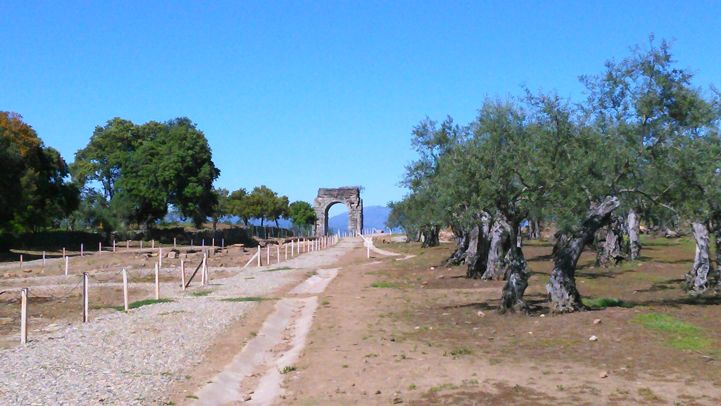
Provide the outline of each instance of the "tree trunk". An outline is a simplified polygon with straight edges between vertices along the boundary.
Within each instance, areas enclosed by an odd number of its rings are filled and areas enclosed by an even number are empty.
[[[534,232],[532,236],[531,234],[531,239],[536,240],[542,239],[541,238],[541,224],[540,220],[532,220],[531,223],[533,224],[533,228]]]
[[[624,225],[621,217],[613,215],[612,214],[610,224],[606,227],[605,240],[599,241],[600,245],[598,252],[597,263],[600,266],[608,267],[610,265],[618,265],[624,258],[623,248],[624,244],[623,238],[624,234]]]
[[[490,214],[482,212],[478,222],[471,230],[468,237],[468,248],[466,252],[466,258],[465,262],[467,266],[467,278],[477,279],[481,277],[483,272],[486,268],[490,244],[489,232],[490,224]]]
[[[690,294],[697,295],[704,293],[708,288],[708,277],[710,270],[709,241],[709,232],[707,224],[698,222],[692,223],[692,230],[696,245],[696,250],[692,270],[685,275],[686,285]]]
[[[423,237],[422,248],[434,247],[439,245],[439,226],[428,226],[423,229],[422,232]]]
[[[462,229],[455,230],[457,247],[456,249],[446,262],[447,265],[458,265],[464,262],[469,245],[469,240],[468,235],[469,233]]]
[[[641,245],[639,239],[639,221],[638,216],[634,209],[631,209],[628,214],[627,220],[627,224],[629,239],[629,248],[630,260],[635,260],[640,257]]]
[[[715,247],[716,265],[716,278],[717,276],[716,292],[721,291],[721,217],[716,217],[713,224],[714,230]]]
[[[521,248],[517,241],[520,239],[518,221],[514,221],[510,229],[510,233],[509,238],[511,243],[505,261],[507,269],[506,283],[502,292],[500,312],[504,313],[508,311],[515,312],[527,311],[527,306],[523,298],[524,293],[528,285],[528,281],[530,274]]]
[[[493,226],[490,233],[490,239],[488,256],[485,271],[481,279],[488,280],[502,280],[505,276],[505,263],[504,258],[505,254],[510,248],[511,243],[510,241],[511,227],[506,219],[503,215],[497,215],[494,219]]]
[[[606,196],[603,201],[597,204],[592,204],[578,230],[566,238],[559,238],[554,249],[554,267],[549,281],[546,285],[546,289],[550,297],[552,311],[558,313],[571,312],[583,309],[581,299],[575,284],[575,271],[578,260],[585,246],[593,237],[597,230],[609,222],[611,213],[621,205],[616,196]]]

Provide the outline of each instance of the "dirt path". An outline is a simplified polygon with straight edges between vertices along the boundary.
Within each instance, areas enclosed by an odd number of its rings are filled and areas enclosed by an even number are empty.
[[[262,405],[277,403],[283,395],[282,383],[286,373],[292,370],[304,347],[318,303],[317,295],[322,293],[339,272],[340,268],[324,268],[348,263],[347,254],[360,246],[360,239],[347,239],[326,250],[317,252],[315,256],[301,257],[284,264],[295,269],[306,270],[310,273],[307,278],[285,293],[279,292],[280,298],[271,309],[259,309],[257,316],[242,321],[239,325],[229,329],[232,338],[225,338],[208,352],[205,364],[193,380],[208,383],[198,386],[187,384],[176,388],[176,401],[200,405],[219,405],[243,403]],[[218,357],[216,352],[219,346],[226,352]],[[256,333],[247,329],[259,328]]]
[[[428,259],[415,258],[399,263],[395,257],[376,257],[344,268],[319,298],[320,304],[303,354],[285,378],[285,390],[282,404],[314,405],[361,404],[513,404],[544,405],[569,404],[719,404],[721,389],[714,380],[692,380],[669,370],[666,376],[653,370],[625,374],[623,370],[634,369],[635,351],[643,351],[644,343],[636,343],[624,360],[628,367],[612,368],[619,355],[610,349],[607,362],[587,362],[582,359],[553,361],[547,356],[532,358],[497,352],[496,341],[505,340],[507,344],[563,331],[558,325],[567,324],[576,330],[603,331],[598,336],[610,341],[608,331],[614,332],[613,314],[601,316],[588,313],[558,317],[498,316],[491,310],[483,311],[454,306],[471,294],[479,298],[497,298],[502,284],[482,285],[460,289],[428,289],[426,281],[413,288],[388,282],[395,277],[407,275],[407,266],[428,268]],[[574,344],[597,357],[599,346],[588,340],[589,332],[586,338]],[[535,340],[553,346],[565,339],[561,336]],[[593,324],[594,317],[608,317],[609,326]],[[459,343],[457,335],[461,330],[473,338]],[[475,318],[472,322],[459,317],[460,310]],[[365,258],[365,248],[360,248],[352,256]],[[520,325],[528,331],[518,332],[512,325]],[[483,328],[483,320],[494,321]],[[506,323],[508,327],[500,327],[495,321]]]

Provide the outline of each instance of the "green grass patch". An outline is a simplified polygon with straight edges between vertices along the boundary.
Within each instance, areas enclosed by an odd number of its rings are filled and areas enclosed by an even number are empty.
[[[663,334],[668,345],[676,349],[700,351],[709,350],[712,344],[712,340],[705,336],[703,330],[696,326],[682,321],[670,315],[659,313],[643,313],[634,317],[633,321],[639,323],[646,328],[660,332]]]
[[[275,268],[261,271],[264,272],[273,272],[278,271],[291,270],[294,268],[286,267],[281,267],[279,268]]]
[[[282,374],[286,374],[290,372],[296,371],[297,368],[294,366],[286,366],[279,372]]]
[[[267,299],[260,297],[228,297],[230,298],[225,298],[221,299],[221,301],[232,302],[259,302]]]
[[[199,297],[203,297],[207,296],[212,293],[212,290],[199,290],[191,293],[192,296]]]
[[[384,281],[376,281],[378,282],[373,282],[370,286],[374,288],[386,288],[397,289],[401,288],[400,284],[392,282]]]
[[[457,386],[451,383],[445,383],[430,388],[428,392],[435,393],[440,392],[446,390],[453,390],[458,388]]]
[[[149,305],[161,303],[168,303],[173,302],[173,299],[162,298],[160,299],[148,299],[144,300],[136,301],[129,303],[128,308],[130,309],[134,309]],[[124,306],[114,306],[113,308],[119,311],[124,311]]]
[[[594,309],[603,309],[609,307],[617,307],[630,308],[634,306],[632,303],[626,302],[615,298],[607,297],[602,297],[598,298],[582,298],[582,303],[587,307]]]
[[[472,350],[465,348],[456,348],[445,354],[443,355],[449,355],[455,358],[463,356],[472,354]]]

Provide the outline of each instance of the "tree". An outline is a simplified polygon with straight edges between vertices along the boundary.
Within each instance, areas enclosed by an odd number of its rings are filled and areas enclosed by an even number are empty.
[[[231,214],[231,202],[228,189],[221,188],[219,189],[213,189],[213,191],[216,196],[216,203],[213,208],[211,217],[213,226],[213,231],[216,231],[217,227],[217,223],[223,218]]]
[[[53,225],[57,226],[60,220],[65,217],[78,206],[79,192],[76,186],[67,182],[68,168],[65,162],[57,150],[45,146],[32,127],[25,123],[20,115],[8,112],[0,112],[0,170],[0,184],[4,188],[0,202],[0,233],[9,232],[33,231]]]
[[[238,216],[243,222],[246,227],[249,225],[249,220],[252,216],[249,205],[249,196],[247,192],[244,188],[239,188],[231,193],[229,197],[229,211],[231,215]]]
[[[196,227],[200,227],[212,213],[217,197],[212,190],[212,183],[220,175],[212,160],[212,153],[204,134],[187,118],[178,118],[162,123],[153,121],[138,126],[129,121],[115,118],[102,127],[97,127],[88,145],[76,154],[76,162],[72,165],[73,176],[80,185],[87,187],[94,180],[102,185],[103,195],[119,218],[147,227],[167,214],[168,205],[174,205],[183,216],[192,220]]]
[[[74,179],[82,188],[90,182],[100,182],[106,202],[110,202],[115,194],[116,184],[122,173],[122,169],[127,165],[131,155],[144,140],[137,126],[130,121],[116,117],[110,120],[102,127],[96,127],[87,146],[76,153],[75,160],[71,166],[71,170]]]
[[[289,201],[287,196],[277,196],[274,201],[272,208],[269,213],[268,216],[269,219],[275,222],[276,228],[280,228],[278,221],[281,218],[287,218],[289,214]]]
[[[301,229],[305,229],[310,226],[312,227],[317,220],[316,213],[310,204],[304,201],[295,201],[288,206],[288,218],[290,218],[294,226]]]
[[[266,186],[262,185],[254,188],[248,197],[247,204],[248,213],[251,218],[257,218],[261,220],[261,226],[264,226],[265,219],[271,219],[277,209],[278,204],[277,200],[278,198],[276,193]]]

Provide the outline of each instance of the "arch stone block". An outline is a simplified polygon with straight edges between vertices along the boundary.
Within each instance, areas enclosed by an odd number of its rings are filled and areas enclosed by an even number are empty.
[[[328,231],[328,214],[329,208],[335,204],[341,203],[346,205],[348,209],[348,231],[352,233],[360,233],[363,227],[363,203],[360,194],[360,187],[354,187],[326,188],[320,188],[317,196],[314,202],[314,208],[317,217],[316,228],[316,235],[321,236],[326,235]]]

